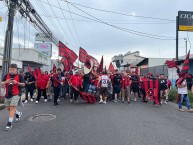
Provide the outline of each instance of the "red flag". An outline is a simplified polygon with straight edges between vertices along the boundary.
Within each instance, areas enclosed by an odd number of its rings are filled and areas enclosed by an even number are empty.
[[[112,62],[111,62],[108,69],[110,72],[114,72],[115,70],[113,65]]]
[[[170,68],[177,67],[175,68],[179,69],[174,60],[174,59],[170,61],[168,60],[167,59],[165,63],[167,64],[168,68]]]
[[[73,64],[75,62],[78,57],[74,51],[69,48],[61,42],[59,40],[59,56],[67,58],[67,59],[70,61],[68,62]]]
[[[80,62],[85,63],[88,58],[89,57],[87,51],[86,53],[86,49],[85,51],[84,49],[80,47],[79,54],[79,58]]]
[[[37,78],[41,77],[41,72],[40,68],[36,68],[35,70],[36,78],[39,79]]]
[[[31,68],[29,64],[28,65],[28,72],[31,72]]]
[[[184,63],[183,66],[181,70],[181,74],[185,74],[188,73],[189,69],[189,61],[190,53],[190,49],[187,55],[185,61],[184,59]]]
[[[135,70],[135,74],[138,75],[138,66]]]
[[[99,67],[99,72],[102,72],[103,68],[103,56],[102,56]]]
[[[36,78],[34,79],[37,79],[37,76],[35,71],[36,70],[32,71],[32,75]]]
[[[53,66],[53,71],[55,74],[57,69],[55,63]]]
[[[93,60],[94,62],[94,66],[97,66],[98,68],[99,64],[98,62],[97,59],[90,55],[89,54],[89,58]]]
[[[66,71],[70,71],[70,65],[67,59],[63,57],[61,60],[62,64],[63,62],[64,68]]]

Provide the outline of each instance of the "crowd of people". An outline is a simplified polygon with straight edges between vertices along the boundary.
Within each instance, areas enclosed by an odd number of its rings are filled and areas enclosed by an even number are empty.
[[[22,94],[23,90],[25,90],[25,98],[24,103],[28,103],[29,99],[32,103],[36,97],[35,103],[38,104],[43,96],[44,98],[44,102],[51,101],[53,100],[54,106],[58,106],[61,99],[67,100],[69,98],[70,103],[79,103],[79,91],[81,91],[92,95],[97,99],[100,104],[107,104],[108,101],[119,102],[125,103],[125,99],[128,104],[132,103],[131,102],[131,94],[133,94],[135,103],[140,97],[143,102],[147,103],[149,99],[145,86],[144,82],[148,80],[159,80],[159,101],[160,105],[164,103],[167,104],[168,100],[168,94],[172,87],[171,81],[163,74],[157,75],[155,76],[151,73],[144,75],[139,76],[135,71],[129,72],[125,71],[121,72],[116,70],[112,73],[105,70],[99,73],[93,69],[90,73],[86,74],[79,70],[71,71],[70,72],[62,71],[59,67],[55,72],[51,69],[50,73],[41,70],[41,74],[39,77],[35,77],[32,73],[28,72],[24,73],[17,73],[17,64],[11,64],[9,69],[9,73],[4,77],[2,81],[2,85],[6,86],[5,103],[9,112],[9,120],[6,127],[6,130],[10,130],[12,127],[12,123],[15,115],[17,121],[19,121],[22,114],[22,112],[17,111],[17,107]],[[191,108],[187,94],[188,92],[187,82],[185,78],[181,83],[177,85],[179,97],[179,110],[183,112],[182,105],[183,100],[185,100],[189,112],[193,112]],[[28,96],[28,95],[30,94],[30,100]],[[153,101],[154,105],[156,103]]]

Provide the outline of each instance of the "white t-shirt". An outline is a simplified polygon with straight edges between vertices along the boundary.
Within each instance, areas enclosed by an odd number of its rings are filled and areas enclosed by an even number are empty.
[[[178,94],[188,94],[187,88],[187,85],[186,86],[186,87],[180,88],[178,88]],[[186,81],[185,79],[182,83],[182,85],[187,84],[186,82]]]
[[[108,83],[109,77],[106,75],[102,75],[101,78],[101,87],[106,88],[108,87]]]

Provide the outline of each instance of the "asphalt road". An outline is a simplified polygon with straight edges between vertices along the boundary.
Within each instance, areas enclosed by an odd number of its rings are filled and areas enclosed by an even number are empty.
[[[36,104],[30,102],[23,107],[18,108],[24,113],[20,122],[14,122],[12,131],[4,131],[8,116],[6,110],[0,111],[0,145],[193,145],[193,114],[186,112],[182,113],[177,110],[177,105],[172,103],[158,107],[149,103],[145,104],[139,101],[136,103],[132,102],[131,105],[119,103],[108,102],[106,105],[100,104],[91,105],[82,103],[78,104],[71,104],[66,101],[61,101],[59,107],[54,107],[51,102]],[[56,119],[45,122],[33,122],[29,121],[29,117],[36,114],[52,114],[56,115]]]

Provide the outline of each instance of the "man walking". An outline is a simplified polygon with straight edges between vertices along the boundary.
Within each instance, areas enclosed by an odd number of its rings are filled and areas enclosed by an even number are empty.
[[[20,96],[19,95],[20,93],[19,86],[25,86],[24,81],[22,76],[17,73],[17,65],[15,64],[10,64],[9,69],[9,74],[5,75],[1,83],[2,85],[6,87],[5,104],[6,107],[9,112],[9,119],[6,127],[5,130],[8,131],[12,129],[12,123],[14,118],[14,114],[16,117],[16,121],[19,121],[22,114],[22,112],[18,112],[16,108],[17,107],[20,100]]]
[[[49,86],[49,81],[50,83],[49,78],[45,73],[46,72],[42,70],[41,73],[41,74],[37,79],[38,94],[36,102],[36,104],[38,104],[40,99],[42,95],[42,92],[44,97],[44,102],[47,102],[47,91],[46,91]]]

